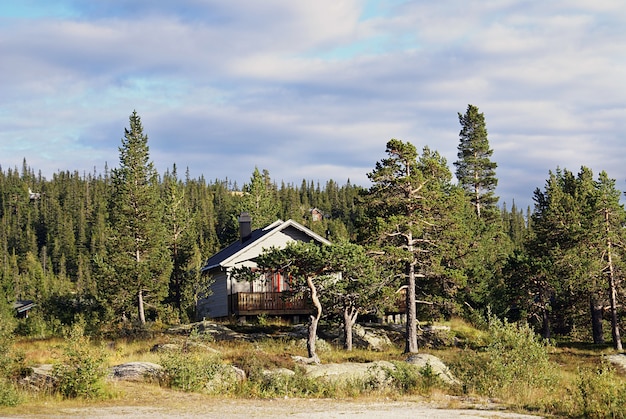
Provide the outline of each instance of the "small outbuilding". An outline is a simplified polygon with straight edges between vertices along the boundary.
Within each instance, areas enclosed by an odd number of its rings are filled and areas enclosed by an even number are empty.
[[[34,301],[30,300],[18,300],[13,303],[13,307],[18,318],[28,318],[29,311],[35,306],[35,305]]]

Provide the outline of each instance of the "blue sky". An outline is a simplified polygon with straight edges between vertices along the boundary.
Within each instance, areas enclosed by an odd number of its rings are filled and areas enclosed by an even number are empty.
[[[57,171],[101,172],[119,164],[118,147],[133,109],[141,116],[153,161],[161,173],[176,164],[181,174],[188,168],[193,178],[230,179],[241,185],[249,180],[254,168],[267,169],[274,180],[300,185],[301,180],[350,182],[368,187],[367,174],[382,157],[387,140],[396,138],[440,151],[454,171],[460,126],[457,114],[473,103],[484,113],[498,173],[500,202],[531,205],[534,188],[543,188],[549,171],[561,167],[577,172],[583,164],[597,173],[604,169],[626,191],[626,23],[626,9],[620,0],[483,1],[319,0],[307,3],[288,0],[178,0],[110,0],[72,1],[10,0],[0,4],[0,166],[5,170],[26,163],[49,179]]]

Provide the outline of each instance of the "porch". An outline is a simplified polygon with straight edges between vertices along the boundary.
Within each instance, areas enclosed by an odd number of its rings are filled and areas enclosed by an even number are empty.
[[[278,316],[285,315],[292,315],[309,314],[313,311],[309,301],[305,296],[292,294],[288,292],[240,292],[229,295],[229,312],[238,316],[253,315],[261,315],[261,314]]]

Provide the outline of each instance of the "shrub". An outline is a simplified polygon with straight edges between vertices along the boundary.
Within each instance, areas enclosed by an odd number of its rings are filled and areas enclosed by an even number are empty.
[[[399,390],[401,394],[417,394],[427,395],[435,388],[444,386],[444,384],[430,364],[420,367],[404,362],[393,362],[394,368],[382,368],[386,376],[384,382],[375,383],[376,387],[380,389],[385,384],[396,390]]]
[[[103,380],[106,374],[105,364],[106,360],[105,351],[101,348],[94,348],[91,344],[90,339],[84,335],[84,323],[78,320],[65,335],[66,341],[63,349],[62,362],[54,366],[53,375],[57,382],[57,389],[64,398],[98,398],[103,396]]]
[[[12,345],[13,331],[15,327],[15,323],[11,312],[4,307],[0,307],[0,406],[13,406],[19,404],[20,398],[13,381],[15,372],[18,368],[18,363],[12,351]]]
[[[168,351],[161,356],[160,364],[162,365],[164,374],[162,384],[166,386],[188,392],[222,393],[232,391],[236,382],[236,378],[234,372],[229,369],[227,365],[223,364],[218,356],[214,354],[206,354],[199,351]]]
[[[558,376],[555,365],[549,360],[549,344],[541,340],[527,324],[514,324],[491,317],[489,322],[487,346],[480,352],[469,351],[461,357],[461,362],[454,366],[456,375],[465,383],[466,391],[472,391],[491,397],[508,397],[521,398],[537,389],[550,389],[556,384]]]
[[[608,363],[603,362],[600,367],[594,370],[589,368],[579,370],[578,374],[577,393],[575,399],[578,403],[578,411],[574,412],[577,417],[579,415],[588,418],[626,418],[626,383],[616,374],[614,369]]]

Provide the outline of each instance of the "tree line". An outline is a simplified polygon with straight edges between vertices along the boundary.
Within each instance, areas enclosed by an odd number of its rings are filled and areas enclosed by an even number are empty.
[[[437,151],[396,139],[390,140],[369,174],[371,188],[330,180],[323,184],[305,180],[299,185],[274,182],[267,170],[255,168],[248,182],[240,187],[227,179],[208,180],[179,174],[176,164],[159,175],[150,159],[148,141],[138,114],[133,111],[121,141],[119,166],[100,173],[57,172],[48,180],[24,163],[21,168],[0,169],[0,289],[5,316],[15,300],[34,300],[37,305],[30,318],[19,323],[18,331],[28,334],[57,332],[80,317],[95,332],[150,322],[169,324],[194,321],[196,301],[207,292],[207,279],[199,273],[205,259],[238,238],[237,216],[244,211],[251,214],[255,229],[279,219],[294,219],[341,246],[345,255],[358,255],[359,264],[343,267],[357,276],[347,295],[364,296],[343,305],[344,324],[360,310],[363,314],[385,309],[371,301],[388,301],[383,292],[362,292],[367,286],[384,284],[390,290],[406,289],[407,325],[407,352],[416,351],[416,322],[461,316],[475,322],[487,311],[507,319],[527,322],[545,337],[560,336],[603,343],[607,324],[615,347],[621,347],[619,323],[623,316],[624,224],[626,217],[615,182],[603,171],[596,178],[590,168],[582,167],[578,173],[559,168],[549,172],[545,186],[534,191],[534,208],[523,209],[498,203],[496,165],[492,158],[484,115],[472,104],[458,114],[460,126],[455,172]]]

